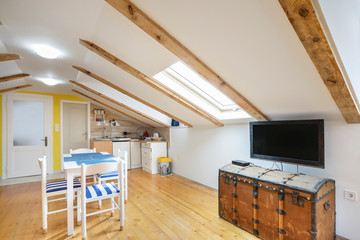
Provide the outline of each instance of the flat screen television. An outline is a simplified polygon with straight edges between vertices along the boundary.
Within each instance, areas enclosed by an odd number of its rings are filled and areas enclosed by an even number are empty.
[[[294,121],[277,121],[255,122],[250,122],[250,157],[255,158],[297,164],[313,166],[324,168],[324,120],[298,120]]]

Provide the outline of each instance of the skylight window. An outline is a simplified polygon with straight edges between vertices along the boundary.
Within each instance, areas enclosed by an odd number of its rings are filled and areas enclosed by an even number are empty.
[[[250,118],[250,116],[240,108],[237,104],[202,77],[183,63],[181,62],[177,62],[161,72],[155,75],[154,78],[158,81],[206,111],[218,119]]]

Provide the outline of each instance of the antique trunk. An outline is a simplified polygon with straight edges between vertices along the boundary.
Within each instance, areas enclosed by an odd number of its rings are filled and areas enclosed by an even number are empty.
[[[244,229],[252,233],[262,239],[270,240],[281,239],[288,240],[292,239],[297,240],[304,240],[308,239],[313,240],[326,240],[335,239],[335,181],[330,179],[323,179],[309,176],[302,174],[295,174],[273,169],[267,169],[256,166],[241,167],[233,164],[229,164],[219,170],[219,216],[235,225]]]

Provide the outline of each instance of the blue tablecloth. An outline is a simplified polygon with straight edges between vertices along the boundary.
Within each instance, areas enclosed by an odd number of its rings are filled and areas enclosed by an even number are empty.
[[[78,164],[76,165],[82,165],[80,164],[85,163],[87,165],[102,163],[107,162],[117,162],[114,155],[108,154],[103,154],[99,152],[95,152],[97,153],[86,153],[76,154],[72,154],[71,157],[64,157],[64,162],[74,161]]]

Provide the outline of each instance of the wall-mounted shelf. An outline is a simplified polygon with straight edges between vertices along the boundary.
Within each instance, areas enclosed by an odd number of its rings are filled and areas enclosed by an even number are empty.
[[[107,126],[108,124],[105,119],[105,111],[102,109],[94,109],[94,117],[95,121],[98,126],[104,125]]]

